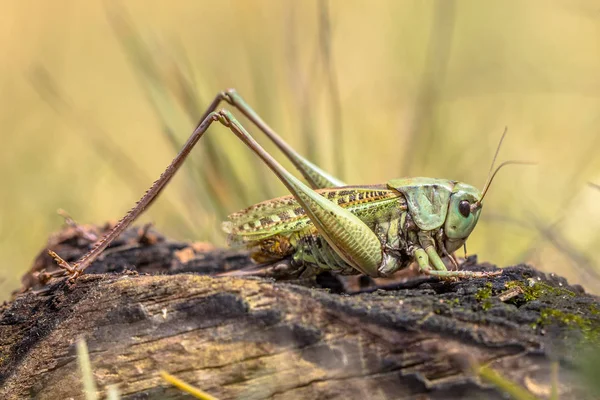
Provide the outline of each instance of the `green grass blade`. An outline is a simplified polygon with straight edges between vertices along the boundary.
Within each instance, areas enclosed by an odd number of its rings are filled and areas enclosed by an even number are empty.
[[[538,400],[536,397],[516,383],[504,377],[494,370],[486,366],[480,366],[477,371],[480,377],[492,384],[502,391],[506,392],[512,399],[519,400]]]

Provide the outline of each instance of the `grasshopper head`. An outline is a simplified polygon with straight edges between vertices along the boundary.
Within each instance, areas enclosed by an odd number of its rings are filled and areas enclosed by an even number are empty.
[[[450,196],[449,207],[444,227],[446,238],[446,249],[450,252],[454,251],[462,245],[473,230],[477,223],[481,212],[482,204],[484,198],[492,182],[498,171],[507,165],[516,164],[521,164],[530,165],[533,163],[518,161],[506,161],[501,164],[491,173],[482,191],[470,185],[458,182],[455,185]]]
[[[466,238],[470,235],[477,223],[480,215],[482,204],[482,194],[478,189],[470,185],[462,183],[456,183],[450,196],[449,207],[445,223],[444,230],[446,235],[450,241],[457,242],[459,248]]]

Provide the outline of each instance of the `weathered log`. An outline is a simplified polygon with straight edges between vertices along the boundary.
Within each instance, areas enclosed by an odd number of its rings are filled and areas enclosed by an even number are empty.
[[[161,368],[222,399],[295,399],[326,398],[413,399],[504,398],[502,392],[473,374],[471,366],[485,363],[507,379],[513,380],[542,398],[550,395],[552,362],[559,362],[559,391],[562,399],[580,399],[586,397],[585,386],[579,378],[581,354],[591,346],[597,346],[600,333],[600,300],[554,275],[546,275],[524,265],[506,268],[504,274],[495,278],[443,282],[428,278],[418,278],[386,288],[351,295],[337,294],[323,287],[334,283],[334,292],[341,288],[334,280],[299,284],[260,279],[205,276],[250,265],[244,251],[208,250],[206,246],[170,241],[153,231],[130,230],[74,284],[55,279],[42,286],[40,271],[55,268],[43,251],[23,283],[28,289],[3,306],[0,317],[0,399],[38,398],[45,399],[84,398],[74,344],[79,336],[87,340],[96,381],[101,389],[116,383],[124,399],[190,398],[158,377]],[[49,246],[72,261],[87,249],[95,234],[89,238],[71,227],[50,239]],[[472,259],[464,268],[475,270],[494,270],[492,265],[477,265]]]

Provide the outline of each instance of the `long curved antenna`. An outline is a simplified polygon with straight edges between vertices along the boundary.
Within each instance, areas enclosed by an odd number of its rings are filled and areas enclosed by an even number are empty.
[[[505,128],[498,144],[488,173],[484,187],[485,187],[489,186],[490,178],[491,178],[493,169],[498,155],[505,137],[507,133],[507,126],[505,126]]]
[[[499,165],[488,180],[488,181],[484,187],[482,193],[482,195],[478,202],[480,205],[483,200],[494,178],[501,168],[502,168],[508,165],[534,165],[538,164],[535,162],[521,161],[513,160],[509,160],[504,162]]]
[[[501,168],[507,165],[515,164],[522,165],[535,165],[535,162],[520,161],[516,161],[512,160],[503,162],[494,170],[494,166],[498,155],[505,137],[507,133],[507,126],[505,128],[499,142],[491,164],[487,179],[483,189],[481,198],[476,202],[472,204],[471,208],[474,209],[481,207],[482,202],[494,178]]]

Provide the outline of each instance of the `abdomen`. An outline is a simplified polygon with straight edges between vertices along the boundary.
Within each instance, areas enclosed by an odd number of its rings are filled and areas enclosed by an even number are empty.
[[[228,240],[230,244],[241,244],[250,249],[253,260],[260,264],[268,264],[289,258],[294,264],[311,268],[318,272],[327,270],[345,274],[359,273],[341,258],[318,232],[304,211],[291,195],[261,203],[229,216],[229,221],[223,224],[224,230],[229,233]],[[350,187],[318,190],[320,194],[355,214],[376,233],[384,245],[397,245],[401,215],[407,211],[404,199],[398,192],[378,188]]]

